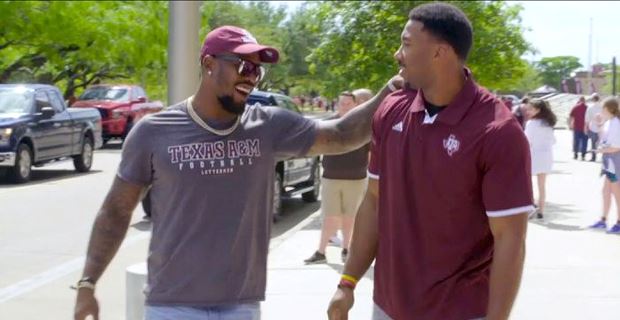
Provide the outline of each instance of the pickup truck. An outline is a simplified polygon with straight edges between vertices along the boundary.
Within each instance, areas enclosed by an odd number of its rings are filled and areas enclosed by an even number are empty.
[[[40,166],[55,161],[67,159],[72,159],[77,172],[88,172],[92,165],[94,149],[101,147],[102,143],[101,132],[101,118],[99,112],[95,109],[67,109],[60,92],[55,86],[36,84],[25,84],[7,85],[1,84],[0,89],[0,171],[7,171],[9,179],[16,183],[23,183],[30,179],[32,166]]]
[[[300,157],[278,162],[274,169],[274,187],[273,210],[273,217],[274,221],[281,217],[282,211],[282,199],[301,194],[303,200],[307,202],[316,202],[320,194],[321,176],[321,165],[319,157]],[[301,112],[290,97],[276,93],[254,90],[250,95],[247,100],[246,104],[251,105],[258,104],[262,106],[275,106],[287,109],[300,114]],[[150,215],[150,193],[147,192],[142,202],[143,209],[148,218]],[[317,120],[329,115],[328,113],[320,116],[305,116]]]
[[[102,120],[102,133],[104,144],[113,138],[120,138],[124,140],[127,135],[135,123],[148,114],[157,112],[163,109],[163,103],[159,101],[150,102],[147,97],[144,89],[136,85],[96,85],[88,88],[71,106],[76,108],[93,107],[100,112]]]
[[[274,188],[273,211],[274,219],[278,219],[282,213],[282,198],[290,197],[301,194],[303,200],[307,202],[317,202],[320,193],[321,177],[321,166],[320,157],[300,157],[277,162],[274,172]],[[250,95],[247,100],[246,104],[251,105],[258,104],[262,106],[277,106],[301,114],[300,110],[290,97],[281,94],[255,90]],[[318,119],[322,117],[305,115],[306,118]]]

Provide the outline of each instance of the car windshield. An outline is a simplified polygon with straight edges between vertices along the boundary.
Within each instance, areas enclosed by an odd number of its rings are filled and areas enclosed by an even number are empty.
[[[250,95],[246,101],[246,105],[251,105],[258,104],[261,106],[268,106],[273,104],[267,99],[269,98],[251,95]]]
[[[4,90],[0,90],[0,114],[18,114],[29,113],[31,109],[33,95],[31,91],[23,90],[23,88],[18,88],[16,89]]]
[[[128,101],[129,97],[128,90],[123,88],[98,87],[93,88],[89,88],[80,96],[79,100],[101,100],[124,101]]]

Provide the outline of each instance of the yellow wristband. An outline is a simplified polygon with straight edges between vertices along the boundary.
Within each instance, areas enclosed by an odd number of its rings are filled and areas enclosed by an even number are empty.
[[[359,280],[354,277],[346,274],[342,274],[341,278],[348,281],[352,282],[353,284],[357,284],[358,281]]]

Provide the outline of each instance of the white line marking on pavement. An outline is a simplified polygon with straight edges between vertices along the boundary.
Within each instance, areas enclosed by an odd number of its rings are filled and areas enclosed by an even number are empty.
[[[74,259],[31,277],[4,288],[0,288],[0,303],[3,303],[7,301],[36,289],[76,271],[83,267],[85,262],[85,256]],[[150,237],[150,232],[141,232],[141,233],[125,239],[119,250],[131,245],[139,241]]]

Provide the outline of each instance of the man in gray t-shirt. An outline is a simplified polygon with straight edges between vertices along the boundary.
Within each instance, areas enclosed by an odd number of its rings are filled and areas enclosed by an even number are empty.
[[[245,101],[264,74],[261,63],[277,63],[279,54],[276,49],[258,44],[248,31],[235,27],[225,26],[213,30],[206,36],[201,52],[201,84],[194,96],[157,114],[146,117],[136,124],[126,140],[117,176],[95,220],[82,279],[77,283],[78,293],[75,310],[75,319],[85,319],[88,315],[98,316],[98,304],[95,298],[95,284],[117,251],[128,228],[132,212],[144,191],[151,187],[152,239],[149,247],[146,319],[213,319],[259,319],[258,303],[265,298],[266,268],[271,222],[274,166],[278,160],[294,156],[343,153],[358,148],[369,141],[372,114],[390,90],[387,86],[371,100],[346,116],[332,121],[314,122],[292,112],[272,107],[246,106]],[[401,85],[401,80],[394,78],[391,83]]]

